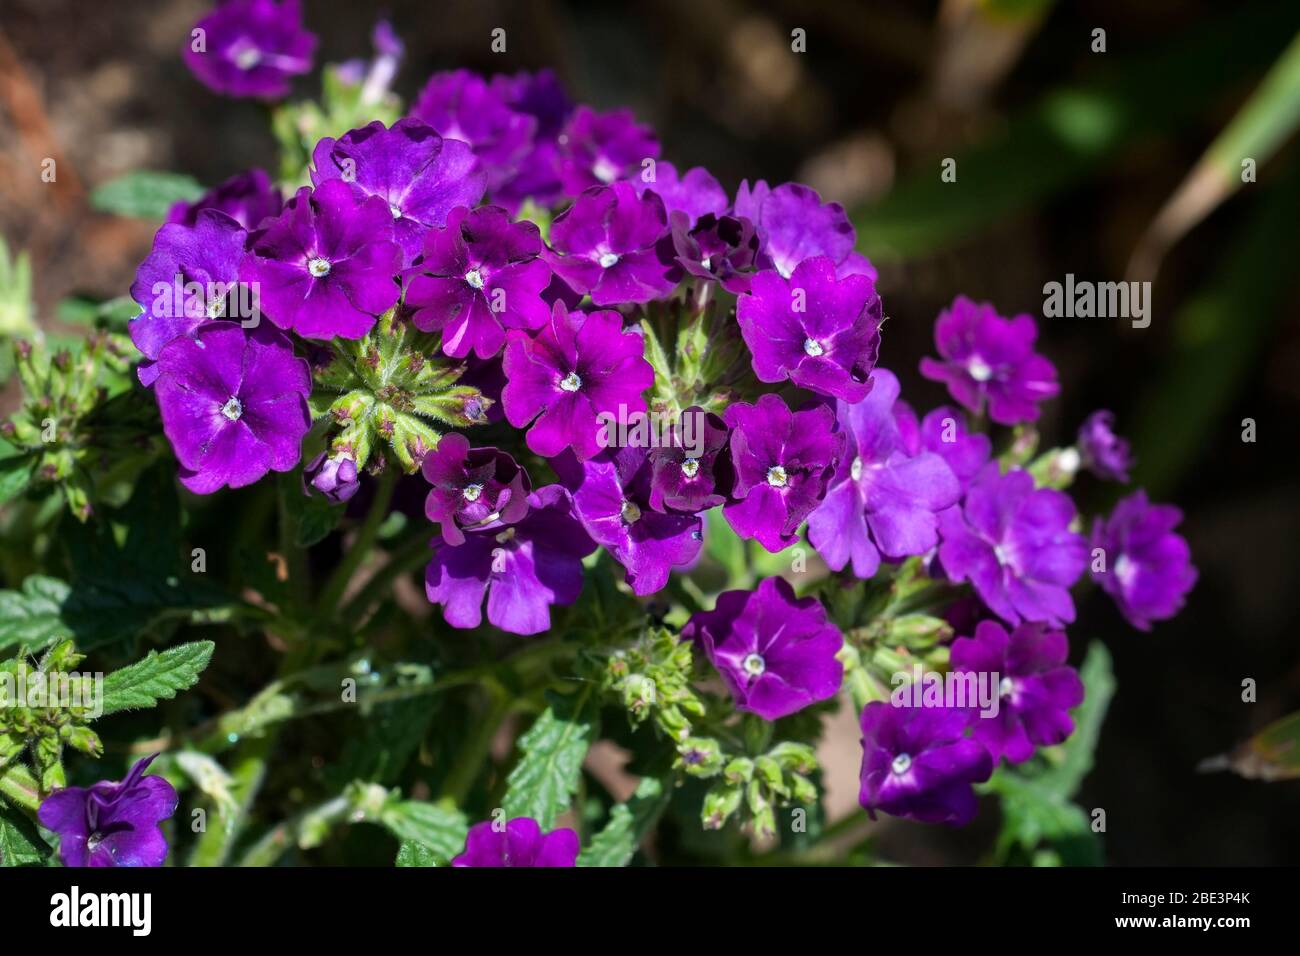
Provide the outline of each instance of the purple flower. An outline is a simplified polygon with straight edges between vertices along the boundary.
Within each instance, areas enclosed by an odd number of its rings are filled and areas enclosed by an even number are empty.
[[[942,458],[930,451],[910,452],[894,418],[900,384],[891,372],[878,368],[874,374],[874,386],[865,400],[856,404],[837,402],[836,413],[840,427],[847,436],[847,445],[824,500],[809,517],[809,540],[833,570],[842,570],[851,559],[855,576],[865,579],[872,577],[879,567],[882,553],[891,560],[926,553],[937,545],[937,513],[957,503],[961,490],[958,481]]]
[[[406,304],[416,310],[412,320],[421,331],[441,331],[444,354],[464,358],[472,349],[480,359],[495,356],[505,344],[505,328],[537,330],[550,319],[550,308],[541,296],[553,278],[550,268],[538,257],[543,247],[538,227],[530,222],[513,223],[502,207],[487,206],[471,211],[462,206],[452,211],[444,228],[430,230],[425,237],[422,260],[406,274]]]
[[[361,105],[373,105],[384,100],[399,69],[405,53],[405,46],[388,20],[379,19],[372,30],[371,41],[376,54],[372,60],[356,59],[348,60],[336,68],[336,76],[345,84],[362,87],[357,95]]]
[[[1082,464],[1100,478],[1125,483],[1129,482],[1129,471],[1134,463],[1128,442],[1113,432],[1114,416],[1110,411],[1098,410],[1088,417],[1079,430],[1077,442]]]
[[[813,256],[827,255],[836,266],[836,276],[864,275],[874,281],[877,276],[876,270],[866,258],[854,252],[855,233],[842,206],[837,203],[822,204],[818,193],[809,187],[794,182],[771,188],[761,179],[751,188],[746,180],[740,184],[732,214],[747,218],[754,223],[763,246],[759,268],[773,267],[784,277],[790,277],[801,262]]]
[[[537,821],[526,816],[510,819],[500,831],[494,821],[484,821],[473,826],[468,833],[465,851],[452,860],[453,867],[574,867],[580,848],[578,834],[570,828],[558,828],[543,835]]]
[[[915,413],[901,401],[895,405],[896,419],[909,451],[915,455],[923,450],[939,455],[947,464],[957,478],[963,491],[989,460],[991,453],[991,441],[987,435],[968,431],[964,415],[957,410],[943,405],[929,412],[920,423],[916,422]]]
[[[148,360],[140,365],[137,373],[144,386],[152,385],[158,374],[155,361],[164,347],[178,337],[188,336],[209,319],[224,317],[229,310],[231,291],[235,291],[247,234],[230,216],[212,209],[198,212],[193,227],[177,223],[163,225],[155,235],[152,250],[140,266],[130,290],[131,297],[144,311],[127,326],[133,343]]]
[[[581,591],[583,576],[582,559],[597,548],[573,514],[571,495],[560,485],[548,485],[528,495],[529,512],[520,522],[504,528],[467,534],[464,543],[454,547],[436,539],[433,543],[433,558],[426,571],[426,593],[431,603],[442,604],[445,620],[456,628],[473,628],[481,624],[483,597],[487,595],[487,618],[493,625],[511,633],[530,635],[548,630],[551,625],[549,606],[573,604]]]
[[[699,516],[661,513],[650,508],[651,465],[647,450],[641,446],[609,450],[580,464],[569,454],[553,463],[557,472],[572,492],[575,510],[588,534],[626,568],[626,581],[636,595],[653,594],[663,589],[673,568],[689,565],[699,554],[702,544],[702,523]]]
[[[1099,519],[1093,529],[1091,545],[1094,550],[1101,548],[1104,555],[1104,568],[1093,567],[1092,576],[1115,601],[1123,616],[1136,628],[1149,631],[1153,621],[1171,618],[1180,610],[1198,575],[1191,562],[1190,549],[1185,539],[1173,530],[1182,520],[1182,512],[1174,506],[1151,504],[1142,489],[1118,502],[1109,519]]]
[[[525,438],[529,448],[543,457],[554,457],[570,446],[581,461],[598,455],[601,413],[625,422],[630,414],[646,411],[643,392],[654,383],[653,367],[643,358],[644,344],[638,332],[623,332],[621,316],[615,311],[568,312],[562,302],[556,302],[550,322],[533,336],[518,330],[509,331],[503,361],[507,383],[501,394],[507,421],[517,429],[532,425]]]
[[[763,394],[755,404],[735,403],[727,408],[724,418],[732,430],[730,445],[736,479],[731,501],[723,509],[724,517],[740,538],[754,538],[773,554],[796,542],[799,526],[824,498],[830,477],[844,447],[844,435],[833,432],[834,418],[831,408],[820,404],[794,413],[776,394]]]
[[[425,457],[422,466],[423,477],[433,486],[426,499],[425,514],[430,521],[441,525],[443,539],[448,545],[457,546],[465,542],[465,530],[482,531],[516,523],[527,513],[531,482],[528,475],[509,454],[492,447],[472,448],[464,436],[453,433],[442,436],[436,449]]]
[[[337,140],[327,137],[318,142],[313,154],[312,182],[318,188],[328,181],[340,179],[351,184],[360,202],[373,195],[380,198],[393,221],[393,238],[400,244],[408,264],[420,251],[424,233],[431,227],[442,227],[455,206],[474,206],[484,195],[485,177],[469,147],[461,141],[443,138],[421,121],[406,117],[387,129],[379,120],[349,132]]]
[[[562,186],[567,195],[576,196],[592,186],[605,185],[628,178],[641,170],[646,159],[657,159],[661,148],[651,128],[636,123],[634,115],[626,108],[599,114],[586,106],[579,106],[560,135],[558,165]]]
[[[277,216],[283,208],[283,198],[278,188],[274,186],[266,172],[260,169],[253,169],[234,176],[206,192],[197,200],[191,203],[181,201],[171,205],[166,222],[193,226],[197,225],[198,213],[204,209],[214,209],[230,216],[245,230],[254,230],[265,218]]]
[[[702,167],[695,167],[680,176],[673,164],[665,161],[656,164],[654,181],[646,181],[644,172],[631,179],[639,195],[643,195],[649,189],[660,196],[668,213],[681,212],[686,215],[690,226],[694,226],[701,216],[708,214],[718,217],[723,215],[730,206],[729,198],[715,177]]]
[[[513,176],[532,144],[538,121],[533,117],[511,109],[499,89],[491,85],[482,77],[467,70],[458,70],[433,74],[412,108],[411,114],[435,128],[444,137],[468,143],[479,160],[486,175],[489,191],[498,189]]]
[[[330,179],[314,191],[303,186],[278,218],[268,222],[253,238],[252,246],[239,271],[244,281],[259,284],[264,312],[280,328],[291,329],[307,339],[362,338],[374,324],[376,317],[395,305],[401,293],[395,279],[402,263],[402,248],[393,241],[393,218],[386,203],[375,195],[360,201],[346,181]]]
[[[313,490],[320,493],[324,498],[332,503],[338,504],[346,502],[352,498],[360,488],[359,476],[355,460],[351,456],[344,454],[330,455],[326,452],[320,452],[303,470],[304,493],[310,495]]]
[[[524,72],[511,76],[497,75],[492,78],[492,86],[512,110],[533,117],[537,123],[532,145],[528,153],[517,162],[514,176],[493,191],[493,199],[515,212],[523,201],[530,198],[544,205],[550,205],[560,198],[562,189],[559,173],[559,136],[573,109],[573,105],[552,70],[542,70],[532,74]]]
[[[879,700],[865,706],[861,718],[863,753],[859,802],[874,818],[875,810],[922,822],[963,826],[972,820],[978,808],[972,784],[988,780],[995,764],[988,751],[978,742],[965,735],[969,715],[956,708],[897,706]]]
[[[732,485],[730,458],[725,452],[729,432],[722,418],[697,406],[693,406],[682,411],[679,421],[672,426],[667,436],[668,441],[650,451],[651,473],[650,506],[657,511],[667,510],[695,514],[725,503],[725,493]]]
[[[736,294],[748,292],[759,249],[759,241],[751,220],[730,216],[717,217],[711,213],[703,214],[692,228],[690,218],[684,212],[675,212],[670,217],[674,262],[687,273],[697,278],[717,281],[729,292]]]
[[[620,181],[611,186],[593,188],[583,193],[551,226],[550,239],[554,252],[549,256],[552,268],[567,284],[580,293],[589,293],[597,306],[647,302],[671,292],[676,284],[660,254],[659,245],[670,242],[662,199],[652,193],[638,197],[632,184]]]
[[[1075,729],[1069,710],[1083,703],[1085,689],[1075,670],[1067,666],[1068,644],[1065,633],[1032,623],[1020,624],[1010,635],[998,622],[984,621],[978,624],[973,637],[958,638],[951,646],[951,664],[953,671],[992,675],[998,681],[999,707],[996,715],[986,716],[976,713],[971,717],[974,739],[987,748],[995,762],[1002,757],[1019,764],[1032,756],[1035,746],[1053,746],[1064,742]]]
[[[771,722],[834,696],[841,686],[844,668],[836,656],[843,645],[843,636],[828,620],[823,606],[814,598],[796,599],[793,589],[783,578],[765,578],[755,591],[734,590],[719,594],[713,611],[695,612],[682,631],[682,638],[698,642],[731,691],[739,710],[751,712]]]
[[[162,776],[145,776],[145,772],[157,754],[136,761],[125,779],[119,782],[101,781],[87,788],[69,787],[55,792],[44,799],[37,813],[41,826],[60,835],[59,858],[68,867],[162,867],[168,852],[168,843],[159,826],[160,822],[172,816],[178,804],[178,796],[172,785]]]
[[[1078,579],[1087,565],[1087,546],[1082,536],[1069,528],[1075,518],[1075,507],[1067,494],[1051,489],[1036,489],[1030,473],[1018,469],[1002,475],[996,462],[989,463],[972,481],[961,506],[941,513],[939,558],[946,573],[954,580],[968,580],[991,611],[1014,625],[1024,620],[1045,622],[1057,627],[1074,620],[1075,611],[1069,589]]]
[[[301,5],[297,0],[229,0],[198,21],[182,54],[189,68],[202,83],[214,91],[228,95],[278,99],[289,94],[289,77],[310,72],[317,39],[314,34],[303,29]]]
[[[1038,403],[1055,396],[1059,391],[1055,368],[1049,360],[1033,351],[1038,328],[1029,314],[1005,320],[988,304],[979,304],[959,295],[950,308],[941,314],[935,325],[935,342],[942,361],[926,358],[921,359],[920,370],[926,378],[946,384],[952,397],[970,411],[981,415],[987,399],[990,418],[999,424],[1010,425],[1036,420],[1039,414]]]
[[[776,383],[788,379],[798,386],[852,403],[861,401],[871,389],[870,375],[878,356],[883,309],[872,280],[859,274],[836,280],[834,263],[825,255],[803,260],[787,279],[770,270],[754,275],[748,292],[737,301],[737,318],[743,338],[752,355],[754,371],[761,382]]]
[[[158,357],[156,391],[164,431],[181,465],[180,480],[191,491],[204,495],[226,485],[235,489],[255,482],[270,470],[284,472],[296,467],[300,457],[300,444],[311,423],[306,400],[312,387],[307,362],[295,356],[290,341],[281,333],[265,325],[247,331],[235,323],[213,322],[199,327],[192,337],[180,337],[164,348]]]

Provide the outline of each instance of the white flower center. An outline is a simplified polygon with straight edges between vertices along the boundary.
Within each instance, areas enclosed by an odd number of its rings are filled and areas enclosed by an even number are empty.
[[[1057,467],[1061,473],[1068,475],[1074,474],[1079,468],[1081,464],[1081,457],[1077,449],[1072,446],[1063,450],[1057,458]]]
[[[1011,677],[1003,677],[1000,682],[999,687],[999,693],[1000,697],[1005,698],[1012,696],[1015,689],[1015,685]]]
[[[978,382],[985,382],[991,379],[993,374],[993,369],[978,356],[974,356],[968,361],[967,368],[969,373],[974,380]]]
[[[642,513],[640,508],[633,501],[625,500],[622,505],[621,510],[621,516],[625,523],[632,524],[639,520]]]
[[[464,276],[466,283],[476,290],[484,288],[484,280],[479,270],[475,269],[470,269]]]
[[[788,481],[788,476],[784,468],[779,465],[769,467],[766,478],[769,484],[774,487],[783,487],[787,485]]]
[[[699,463],[697,459],[689,457],[684,459],[681,465],[681,472],[686,478],[691,479],[695,477],[699,470]]]
[[[613,182],[618,176],[620,169],[603,156],[596,159],[591,169],[594,176],[600,181],[607,184]]]
[[[221,414],[229,420],[233,422],[239,420],[243,413],[242,403],[237,397],[231,396],[221,408]]]
[[[891,764],[891,768],[894,774],[899,775],[905,774],[910,768],[912,764],[912,759],[910,755],[906,753],[902,753],[895,756]]]
[[[483,490],[483,486],[477,483],[473,483],[464,487],[462,491],[462,497],[469,502],[474,502],[478,500]]]
[[[559,386],[562,390],[572,393],[578,391],[581,387],[582,381],[579,375],[575,372],[571,372],[560,381]]]
[[[707,270],[711,269],[711,257],[705,257],[704,259],[700,260],[700,264],[703,268]]]
[[[742,661],[742,669],[749,675],[753,677],[761,676],[765,672],[766,666],[765,660],[760,654],[754,653],[749,653]]]
[[[234,62],[237,67],[242,70],[250,70],[257,66],[262,60],[262,55],[260,50],[252,46],[246,46],[238,51],[234,57]]]
[[[1114,573],[1123,587],[1127,588],[1131,586],[1135,579],[1139,569],[1138,565],[1125,554],[1121,554],[1114,564]]]
[[[602,268],[607,269],[617,264],[620,260],[620,255],[610,252],[606,252],[598,257],[598,263]]]
[[[390,203],[389,207],[391,216],[395,220],[402,218],[402,210],[395,204]]]
[[[811,357],[818,357],[824,354],[825,350],[823,346],[818,342],[808,337],[804,343],[803,347],[806,354]]]
[[[308,263],[308,270],[312,276],[319,278],[326,276],[331,270],[331,263],[327,260],[319,257],[311,259]]]
[[[223,297],[212,298],[206,305],[205,313],[209,319],[218,319],[225,315],[227,306],[226,299]]]
[[[856,481],[860,479],[863,471],[863,464],[860,457],[855,457],[850,468],[850,473],[852,480]]]

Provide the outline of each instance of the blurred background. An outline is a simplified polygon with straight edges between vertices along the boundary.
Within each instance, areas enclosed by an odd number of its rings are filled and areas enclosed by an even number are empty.
[[[397,89],[409,103],[431,71],[462,66],[489,72],[554,67],[576,99],[604,108],[628,104],[660,133],[664,156],[681,168],[704,164],[732,191],[743,178],[807,182],[851,211],[862,248],[877,264],[888,315],[881,363],[899,373],[910,402],[927,409],[946,397],[916,373],[938,311],[958,293],[1040,317],[1041,349],[1058,365],[1064,390],[1041,422],[1046,444],[1067,444],[1089,411],[1108,407],[1138,452],[1137,484],[1180,507],[1201,577],[1182,615],[1142,635],[1128,628],[1101,592],[1087,593],[1071,635],[1076,657],[1092,638],[1110,647],[1118,689],[1078,803],[1106,811],[1105,857],[1112,864],[1282,864],[1300,859],[1300,780],[1265,783],[1195,769],[1300,706],[1300,468],[1300,326],[1297,321],[1300,154],[1291,132],[1300,119],[1300,4],[1287,2],[916,0],[658,0],[654,2],[390,2],[381,7],[339,0],[305,0],[307,27],[321,35],[320,62],[367,56],[374,17],[387,13],[408,47]],[[177,170],[211,185],[251,165],[274,170],[277,156],[263,106],[216,97],[188,75],[177,52],[209,4],[198,0],[0,0],[0,236],[31,256],[38,323],[52,329],[57,304],[68,295],[122,296],[157,224],[93,213],[87,195],[96,186],[134,169]],[[1069,275],[1094,281],[1152,280],[1151,327],[1138,330],[1122,319],[1043,319],[1043,285]],[[992,804],[976,824],[960,833],[891,821],[876,831],[882,857],[913,864],[976,862],[998,827]],[[827,774],[839,813],[854,805],[858,749],[852,717],[836,722]],[[1085,477],[1074,488],[1085,515],[1107,510],[1118,491]],[[506,29],[506,53],[490,52],[490,32]],[[1256,181],[1241,182],[1241,158],[1255,159]],[[1257,681],[1257,703],[1242,702],[1244,679]],[[941,181],[943,159],[956,159],[956,182]],[[57,181],[41,182],[44,159],[57,161]],[[13,385],[0,395],[0,414],[13,410]],[[1255,420],[1256,442],[1242,442],[1245,418]],[[311,95],[319,73],[304,79],[298,94]]]

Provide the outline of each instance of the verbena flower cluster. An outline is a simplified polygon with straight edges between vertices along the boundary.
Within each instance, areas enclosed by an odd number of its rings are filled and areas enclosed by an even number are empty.
[[[142,386],[152,391],[185,488],[203,496],[302,468],[305,492],[342,504],[390,468],[425,478],[430,541],[424,591],[451,629],[489,625],[520,636],[548,631],[554,608],[574,603],[611,558],[621,569],[621,593],[669,623],[671,639],[712,665],[692,680],[725,688],[735,712],[771,723],[838,697],[863,659],[862,628],[834,609],[834,595],[863,581],[912,580],[949,619],[924,662],[945,661],[953,674],[996,675],[997,716],[969,704],[897,703],[884,691],[852,695],[862,714],[861,806],[918,821],[964,825],[976,812],[975,784],[1068,738],[1086,690],[1068,660],[1076,587],[1089,575],[1138,629],[1175,614],[1196,577],[1175,509],[1133,491],[1106,517],[1086,520],[1065,490],[1081,471],[1124,482],[1134,461],[1106,411],[1090,416],[1074,445],[1035,455],[1033,422],[1060,390],[1054,365],[1039,349],[1036,320],[958,296],[938,318],[922,376],[946,386],[953,405],[917,410],[884,366],[886,308],[845,210],[800,183],[742,182],[733,194],[703,167],[683,169],[662,158],[655,132],[629,112],[574,104],[550,72],[485,78],[459,69],[430,77],[407,116],[339,130],[317,142],[301,180],[284,190],[254,169],[173,210],[131,287],[142,313],[130,323]],[[295,3],[249,0],[221,5],[205,20],[207,52],[185,57],[200,81],[225,94],[278,98],[309,64],[315,43]],[[63,835],[65,862],[160,862],[155,825],[168,795],[135,770],[123,784],[51,796],[41,817]],[[775,576],[686,605],[675,583],[701,560],[707,528],[778,554],[808,540],[827,574]],[[474,826],[456,866],[573,865],[578,835],[521,817]],[[718,755],[682,721],[668,732],[687,773],[719,775]],[[742,799],[733,787],[705,806],[705,824],[721,825]],[[667,704],[639,688],[630,710]],[[106,820],[118,835],[94,841]],[[401,47],[384,26],[390,58]],[[756,830],[767,819],[753,797]]]

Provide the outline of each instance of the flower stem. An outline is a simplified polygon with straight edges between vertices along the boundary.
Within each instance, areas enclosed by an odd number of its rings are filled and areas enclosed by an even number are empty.
[[[0,793],[12,804],[34,814],[39,808],[41,801],[40,787],[37,781],[25,767],[15,764],[6,768],[0,775]]]
[[[368,513],[353,542],[323,589],[318,602],[319,613],[322,618],[332,616],[353,576],[372,549],[392,499],[399,473],[397,467],[389,462],[380,475],[374,499]]]

